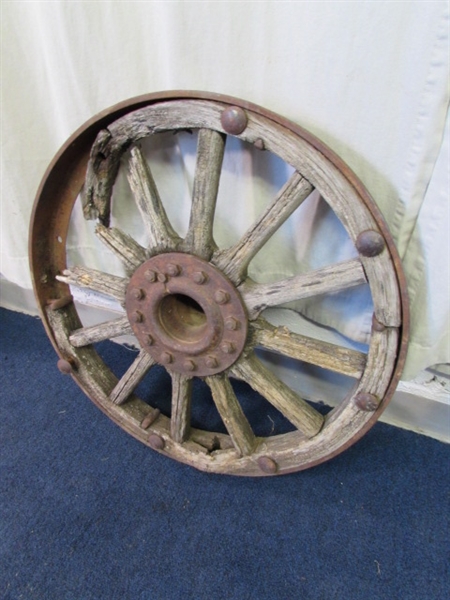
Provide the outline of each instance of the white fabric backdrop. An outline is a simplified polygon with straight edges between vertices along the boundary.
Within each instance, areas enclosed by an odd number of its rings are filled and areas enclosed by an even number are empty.
[[[251,100],[297,122],[322,139],[348,163],[370,191],[388,221],[406,268],[412,311],[412,337],[405,373],[407,379],[431,364],[449,362],[449,249],[448,126],[446,119],[449,97],[448,81],[449,23],[448,2],[383,2],[185,1],[145,2],[123,1],[2,2],[2,202],[1,276],[25,288],[31,287],[27,256],[28,225],[34,196],[43,172],[58,148],[78,126],[99,111],[126,98],[154,91],[172,89],[195,89],[223,93]],[[238,213],[223,211],[224,225],[218,235],[237,235],[238,223],[250,218],[279,185],[284,173],[276,160],[256,164],[254,156],[244,154],[244,163],[234,159],[241,149],[236,145],[229,150],[227,171],[241,176],[239,193],[246,199]],[[293,255],[276,259],[284,240],[275,247],[269,269],[284,277],[297,265],[313,266],[331,254],[322,244],[330,228],[340,229],[318,198],[303,216],[301,237],[285,230],[284,235],[295,242]],[[302,309],[309,318],[340,328],[343,302],[305,304]],[[363,339],[371,317],[366,298],[352,296],[351,328],[343,333]],[[79,239],[70,238],[73,246],[81,246],[95,261],[96,249],[87,237],[87,224],[77,224]],[[186,167],[183,211],[188,210],[190,166]],[[221,194],[232,193],[234,183],[221,182]],[[188,141],[186,155],[194,160]],[[164,173],[162,160],[160,178],[164,188]],[[341,259],[350,252],[345,246]],[[251,182],[255,172],[262,176]]]

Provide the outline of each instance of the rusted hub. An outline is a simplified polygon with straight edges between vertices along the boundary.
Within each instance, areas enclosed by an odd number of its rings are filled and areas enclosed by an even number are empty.
[[[131,277],[126,294],[126,309],[133,331],[143,347],[156,361],[172,371],[202,376],[212,375],[223,371],[233,364],[242,352],[247,338],[247,315],[240,296],[233,284],[217,269],[206,261],[192,255],[180,253],[166,253],[153,257],[141,265]]]

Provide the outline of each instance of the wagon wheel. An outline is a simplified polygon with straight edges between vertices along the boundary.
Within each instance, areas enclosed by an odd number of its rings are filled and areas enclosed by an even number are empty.
[[[35,291],[47,332],[58,353],[60,370],[70,373],[92,400],[114,421],[139,440],[166,455],[206,471],[242,475],[264,475],[301,470],[333,457],[362,436],[381,414],[398,382],[406,347],[407,311],[404,280],[397,253],[382,217],[360,182],[328,148],[299,127],[261,108],[233,98],[196,92],[171,92],[135,98],[98,115],[77,131],[57,154],[42,181],[35,204],[30,237],[30,252]],[[318,190],[339,218],[359,253],[355,259],[272,283],[257,283],[248,277],[248,267],[253,258],[314,189]],[[212,232],[226,136],[232,136],[271,152],[293,167],[295,171],[270,204],[236,244],[226,248],[217,248]],[[365,283],[369,284],[374,306],[372,333],[367,354],[314,339],[271,325],[262,314],[265,309],[315,295],[332,293]],[[177,235],[168,219],[153,178],[137,142],[161,131],[198,130],[197,160],[189,225],[184,240]],[[255,354],[256,346],[354,378],[354,386],[343,401],[325,417],[273,373]],[[124,264],[127,275],[122,278],[81,265],[66,269],[65,244],[72,208],[83,185],[85,217],[98,219],[97,235]],[[112,189],[123,157],[128,161],[128,179],[150,241],[145,248],[120,229],[109,226]],[[261,438],[254,434],[229,378],[244,380],[294,425],[295,431]],[[108,294],[124,305],[125,315],[97,326],[83,327],[69,293],[72,285]],[[118,380],[95,351],[93,343],[133,332],[140,345],[140,352],[126,373]],[[206,381],[228,434],[197,430],[190,425],[192,382],[196,376]],[[163,415],[135,395],[136,386],[156,363],[165,367],[172,378],[171,417]]]

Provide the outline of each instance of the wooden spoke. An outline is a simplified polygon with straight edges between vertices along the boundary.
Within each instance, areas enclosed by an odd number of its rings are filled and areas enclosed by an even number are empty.
[[[178,373],[172,373],[172,403],[170,429],[172,439],[178,443],[182,443],[188,438],[190,431],[191,401],[192,393],[192,379]]]
[[[367,358],[364,353],[342,347],[329,343],[291,332],[285,328],[275,327],[263,319],[259,319],[251,325],[253,343],[257,345],[295,359],[303,361],[323,368],[359,379],[362,375],[365,367]]]
[[[128,165],[128,180],[139,210],[142,216],[143,222],[149,236],[149,248],[161,251],[175,248],[180,239],[172,227],[169,221],[158,192],[155,182],[151,173],[150,168],[138,147],[133,147],[130,153],[130,157]]]
[[[130,236],[117,228],[108,228],[100,224],[96,228],[96,234],[99,238],[113,253],[117,255],[124,265],[127,273],[131,273],[147,259],[147,255],[145,249]]]
[[[309,196],[313,189],[310,183],[296,171],[280,191],[275,199],[258,220],[250,227],[237,244],[223,251],[218,252],[213,258],[213,262],[228,275],[235,284],[240,283],[244,277],[249,263],[262,247],[305,199]]]
[[[256,284],[250,281],[246,281],[239,287],[251,319],[256,318],[264,308],[272,306],[279,306],[289,302],[313,296],[341,291],[367,282],[364,270],[358,258],[334,265],[326,267],[304,274],[288,278],[284,280],[269,284]]]
[[[57,275],[56,279],[65,283],[79,287],[87,288],[94,291],[105,294],[114,298],[122,303],[125,299],[125,293],[128,282],[128,279],[112,275],[96,270],[78,266],[75,266],[63,271],[63,275]]]
[[[294,425],[308,438],[314,437],[322,428],[324,419],[318,412],[302,399],[260,362],[254,354],[251,355],[242,359],[232,367],[231,372],[234,376],[247,382],[252,388],[263,396],[275,407]]]
[[[225,137],[219,132],[208,129],[199,130],[196,168],[193,191],[192,206],[189,227],[183,246],[184,250],[207,260],[211,258],[212,253],[216,246],[213,237],[213,225],[225,144]]]
[[[212,392],[212,396],[220,415],[236,449],[240,455],[248,455],[252,453],[256,444],[256,439],[252,430],[245,416],[233,390],[228,377],[225,375],[216,375],[205,378]]]
[[[109,398],[114,404],[123,404],[128,398],[152,366],[155,364],[153,359],[145,350],[141,350],[137,357],[112,391]]]
[[[107,322],[92,326],[79,329],[73,332],[70,336],[69,340],[74,347],[82,347],[97,342],[133,333],[127,315]]]

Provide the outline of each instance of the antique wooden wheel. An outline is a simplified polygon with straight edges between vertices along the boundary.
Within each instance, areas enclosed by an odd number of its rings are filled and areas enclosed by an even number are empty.
[[[47,332],[60,358],[58,365],[61,371],[70,373],[84,391],[116,423],[145,444],[170,457],[206,471],[242,475],[271,475],[301,470],[331,458],[357,440],[374,424],[389,400],[398,382],[405,355],[408,313],[403,274],[394,245],[378,209],[354,174],[324,145],[301,128],[257,106],[234,98],[198,92],[169,92],[135,98],[114,107],[91,119],[67,141],[47,170],[37,194],[30,231],[30,258],[36,296]],[[248,267],[258,251],[316,188],[340,220],[358,250],[358,258],[272,283],[258,283],[248,277]],[[293,167],[294,172],[269,205],[235,245],[218,249],[213,238],[213,225],[226,136],[233,136],[274,154]],[[330,294],[361,284],[369,285],[374,307],[372,334],[367,354],[314,339],[271,325],[264,317],[264,309],[314,295]],[[198,138],[196,166],[188,233],[181,239],[170,223],[148,164],[137,142],[163,131],[197,130]],[[273,373],[255,354],[256,346],[351,377],[355,383],[343,401],[325,417]],[[85,217],[97,219],[96,235],[123,263],[126,274],[123,278],[80,265],[67,268],[65,247],[72,208],[83,187]],[[295,431],[264,437],[255,435],[229,379],[244,380],[295,426]],[[124,162],[128,168],[128,179],[149,240],[146,248],[110,222],[112,188]],[[123,305],[124,315],[99,325],[83,327],[73,302],[69,286],[79,286],[110,295]],[[206,381],[228,434],[191,428],[192,381],[195,376]],[[92,344],[127,333],[134,334],[141,349],[124,375],[118,379],[99,356]],[[172,379],[171,415],[167,417],[135,395],[137,385],[155,364],[164,365]]]

